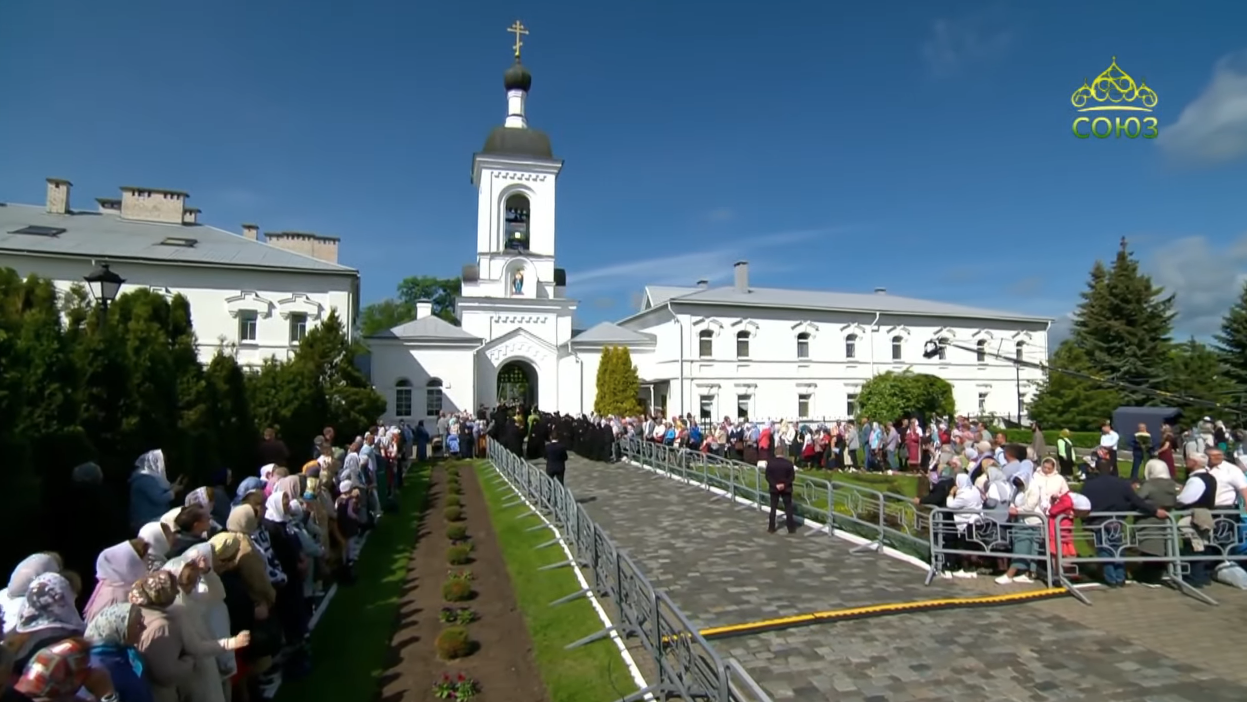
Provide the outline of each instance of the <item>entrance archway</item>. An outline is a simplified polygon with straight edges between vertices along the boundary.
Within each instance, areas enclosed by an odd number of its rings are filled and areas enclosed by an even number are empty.
[[[536,406],[538,394],[538,375],[535,368],[526,361],[518,360],[511,360],[500,367],[497,374],[497,389],[496,396],[499,403],[519,403],[529,408]]]

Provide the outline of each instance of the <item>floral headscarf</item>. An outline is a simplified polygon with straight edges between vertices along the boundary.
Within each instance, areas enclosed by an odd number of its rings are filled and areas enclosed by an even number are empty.
[[[176,601],[179,590],[173,575],[166,570],[159,570],[149,574],[142,580],[135,583],[131,590],[129,597],[131,603],[137,606],[161,610],[168,608]]]
[[[160,482],[163,487],[167,489],[170,485],[167,477],[165,459],[162,450],[156,449],[143,454],[136,460],[135,466],[135,472],[141,474],[150,476]]]
[[[39,575],[58,572],[61,568],[59,561],[51,554],[39,553],[30,556],[19,563],[12,573],[7,588],[0,594],[4,623],[4,630],[6,634],[14,631],[25,603],[25,598],[32,583]]]
[[[128,655],[128,658],[135,675],[141,678],[143,671],[143,661],[141,656],[128,640],[129,624],[135,605],[127,602],[114,604],[103,609],[92,618],[86,629],[85,637],[94,648],[124,649]]]
[[[184,500],[184,506],[188,506],[198,505],[210,509],[212,506],[208,491],[209,487],[199,487],[189,493]]]
[[[53,699],[72,698],[85,683],[90,671],[90,646],[84,639],[75,637],[62,640],[39,650],[31,659],[14,685],[15,690],[36,699]]]
[[[85,623],[75,607],[75,595],[69,581],[58,573],[46,573],[35,578],[28,589],[25,603],[17,621],[16,632],[27,633],[57,629],[65,629],[80,633],[85,630]]]

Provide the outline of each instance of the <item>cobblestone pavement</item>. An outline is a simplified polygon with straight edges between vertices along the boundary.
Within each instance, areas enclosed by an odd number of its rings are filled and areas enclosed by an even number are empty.
[[[1247,673],[1238,673],[1247,638],[1241,625],[1247,612],[1247,595],[1220,586],[1211,592],[1222,606],[1208,607],[1170,591],[1132,588],[1091,592],[1094,607],[1083,606],[1070,598],[986,609],[914,612],[717,640],[714,645],[721,655],[735,657],[776,700],[875,702],[944,699],[966,702],[1010,700],[1095,700],[1099,702],[1215,702],[1247,699]],[[990,580],[940,581],[924,587],[922,570],[886,555],[851,552],[851,543],[806,529],[792,535],[766,533],[766,515],[629,464],[603,464],[572,457],[566,482],[589,513],[699,628],[844,607],[1001,592]]]

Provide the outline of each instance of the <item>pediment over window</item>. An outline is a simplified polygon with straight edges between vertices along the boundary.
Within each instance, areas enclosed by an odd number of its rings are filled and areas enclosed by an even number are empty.
[[[845,334],[855,334],[860,337],[866,335],[867,331],[866,327],[859,323],[849,323],[851,324],[846,324],[840,327],[840,331]]]
[[[714,337],[717,338],[725,326],[719,320],[711,318],[703,317],[693,321],[692,325],[694,329],[708,330],[712,331]]]
[[[985,339],[989,340],[994,339],[994,334],[990,330],[984,329],[980,329],[971,334],[972,338],[979,339]]]
[[[811,337],[815,336],[819,330],[818,325],[807,320],[796,322],[791,328],[796,335],[799,335],[803,333],[807,334]]]
[[[908,338],[911,334],[910,329],[904,325],[897,325],[889,328],[887,331],[888,334],[894,336],[900,336]]]
[[[759,327],[753,320],[746,318],[742,318],[734,321],[731,325],[734,328],[754,334],[758,331]]]
[[[1014,333],[1011,337],[1012,339],[1020,341],[1031,341],[1033,337],[1030,331],[1021,330]]]
[[[272,314],[275,303],[268,299],[260,296],[254,291],[242,291],[238,294],[225,299],[227,310],[231,317],[237,318],[241,312],[246,311],[256,312],[261,318],[269,318]]]
[[[945,326],[935,331],[932,336],[938,338],[956,339],[957,337],[955,330],[953,328]]]
[[[173,290],[164,286],[148,286],[148,289],[152,292],[158,294],[167,299],[171,300],[175,294]]]
[[[320,320],[324,306],[302,293],[296,293],[289,297],[278,301],[279,313],[283,319],[289,319],[290,315],[300,313],[306,314],[309,320]]]

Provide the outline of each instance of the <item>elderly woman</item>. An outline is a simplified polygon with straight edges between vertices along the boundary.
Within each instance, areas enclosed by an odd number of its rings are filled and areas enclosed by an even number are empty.
[[[85,637],[91,645],[90,656],[93,666],[107,671],[121,702],[152,702],[153,698],[150,686],[144,677],[144,663],[135,646],[142,634],[142,618],[139,608],[126,601],[102,608],[88,624]]]
[[[167,478],[165,460],[162,450],[156,449],[143,454],[136,460],[135,467],[129,478],[130,500],[130,521],[132,529],[136,531],[146,524],[157,521],[170,507],[173,501],[185,486],[185,475],[171,483]]]
[[[1177,509],[1177,497],[1180,488],[1171,476],[1169,466],[1161,459],[1155,458],[1147,461],[1144,466],[1144,480],[1137,492],[1139,497],[1157,509],[1172,510]],[[1164,559],[1172,556],[1169,539],[1168,520],[1153,516],[1137,516],[1133,524],[1138,541],[1138,549],[1142,555]],[[1155,587],[1160,586],[1166,563],[1162,560],[1144,562],[1135,573],[1134,579],[1141,584]]]
[[[973,551],[982,550],[981,545],[975,540],[977,526],[982,520],[983,494],[973,483],[968,473],[958,473],[955,479],[955,484],[950,493],[945,506],[952,510],[957,510],[953,518],[957,534],[956,549],[963,551]],[[963,556],[961,568],[952,573],[953,577],[964,578],[977,578],[977,572],[965,566],[975,558]]]
[[[114,604],[129,602],[129,593],[134,583],[141,579],[149,572],[145,558],[149,547],[147,543],[141,539],[135,538],[110,547],[100,553],[96,561],[96,586],[83,611],[84,619],[89,622],[102,610]]]
[[[183,637],[183,650],[194,657],[194,673],[179,686],[179,699],[183,702],[225,702],[225,691],[217,665],[217,656],[246,646],[250,640],[250,632],[242,632],[237,636],[218,640],[213,637],[207,621],[207,609],[210,586],[202,581],[202,574],[210,565],[201,553],[171,559],[164,567],[177,581],[179,591],[175,603],[170,608],[170,612],[176,615],[179,628]],[[224,595],[222,591],[219,596],[223,601]]]
[[[178,688],[190,682],[194,673],[195,658],[184,650],[182,633],[175,618],[170,617],[168,610],[177,601],[178,585],[173,575],[164,569],[149,574],[134,585],[130,594],[130,602],[139,608],[142,621],[142,632],[136,647],[145,662],[154,702],[179,702]]]
[[[259,532],[259,522],[254,511],[249,505],[244,504],[234,507],[227,521],[228,532],[216,535],[209,542],[215,553],[226,547],[232,535],[237,542],[238,554],[238,573],[257,612],[264,615],[258,618],[264,619],[267,615],[267,611],[275,605],[277,596],[272,577],[269,573],[266,556],[252,538]]]
[[[153,572],[159,569],[167,559],[174,536],[174,530],[162,521],[153,521],[142,526],[138,531],[138,538],[144,541],[148,546],[144,559],[149,570]]]
[[[15,632],[6,636],[5,644],[15,652],[13,673],[21,672],[37,651],[62,639],[81,635],[85,629],[85,624],[75,606],[75,595],[71,583],[60,573],[44,573],[33,580],[28,588],[25,601],[16,623]]]
[[[47,573],[59,573],[62,568],[62,563],[58,555],[50,553],[40,553],[29,556],[19,563],[12,573],[7,588],[0,592],[0,606],[2,610],[4,622],[3,630],[6,635],[15,631],[21,612],[25,605],[28,591],[35,579]]]

